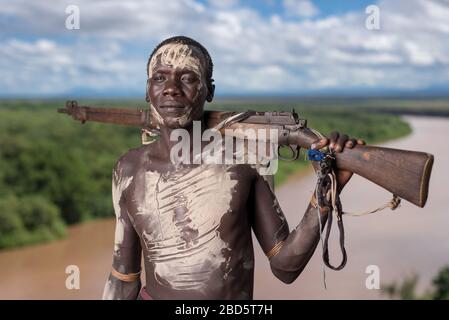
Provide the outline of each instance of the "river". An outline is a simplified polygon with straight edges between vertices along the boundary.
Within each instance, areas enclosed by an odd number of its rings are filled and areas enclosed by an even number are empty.
[[[369,265],[378,267],[381,284],[399,280],[415,272],[420,276],[419,291],[423,292],[440,267],[449,263],[449,215],[447,211],[449,207],[449,175],[445,171],[445,164],[449,162],[449,150],[445,142],[449,129],[449,118],[408,117],[404,119],[412,125],[413,133],[405,138],[390,142],[384,146],[405,149],[426,151],[435,155],[435,162],[430,185],[430,193],[426,207],[422,209],[403,201],[401,207],[395,211],[386,210],[369,216],[345,218],[345,224],[348,259],[347,266],[341,271],[326,270],[327,290],[323,286],[321,247],[318,248],[305,270],[292,285],[283,284],[272,275],[267,261],[255,239],[256,263],[254,299],[387,299],[376,289],[369,289],[364,285],[369,274],[365,272]],[[67,238],[55,242],[0,252],[0,299],[99,299],[111,265],[113,244],[114,219],[105,219],[71,227]],[[277,188],[276,192],[291,229],[297,225],[308,203],[315,183],[315,178],[312,174]],[[343,192],[342,199],[345,211],[359,211],[374,208],[388,201],[392,197],[387,192],[364,179],[355,176]],[[66,289],[66,268],[70,265],[77,265],[80,271],[80,289]],[[331,257],[338,258],[338,246],[331,246]]]

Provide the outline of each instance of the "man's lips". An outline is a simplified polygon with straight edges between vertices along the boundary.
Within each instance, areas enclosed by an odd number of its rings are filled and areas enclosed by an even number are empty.
[[[163,108],[184,108],[184,104],[180,103],[182,102],[174,101],[167,101],[162,103],[161,103],[160,107]]]
[[[184,104],[181,103],[177,101],[169,101],[161,103],[160,108],[162,112],[170,114],[171,113],[178,114],[184,112],[185,108]]]

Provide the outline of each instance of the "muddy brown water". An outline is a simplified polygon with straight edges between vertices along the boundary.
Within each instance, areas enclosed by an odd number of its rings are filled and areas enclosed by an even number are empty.
[[[413,126],[413,134],[403,139],[390,142],[386,146],[397,148],[430,152],[436,156],[430,187],[430,193],[426,207],[421,209],[404,201],[399,209],[361,217],[346,217],[345,221],[348,264],[342,271],[326,271],[327,291],[323,286],[321,251],[320,246],[304,271],[294,283],[289,285],[283,284],[272,275],[268,263],[255,239],[256,263],[254,299],[371,299],[388,298],[375,289],[367,289],[366,280],[369,275],[366,270],[371,264],[379,267],[380,283],[388,283],[402,278],[415,272],[420,275],[419,292],[425,290],[440,267],[449,263],[449,209],[449,174],[445,171],[449,158],[449,149],[445,142],[449,129],[449,118],[404,117]],[[111,264],[114,228],[114,219],[105,219],[71,227],[67,238],[56,242],[0,252],[0,299],[100,299]],[[292,229],[296,226],[303,214],[314,187],[315,177],[311,174],[296,181],[292,181],[276,190],[277,196]],[[355,176],[342,194],[345,211],[360,211],[374,208],[388,201],[390,194],[366,180]],[[77,265],[80,270],[80,289],[68,290],[65,283],[68,276],[65,272],[68,265]],[[331,248],[331,259],[339,259],[338,247],[334,244]]]

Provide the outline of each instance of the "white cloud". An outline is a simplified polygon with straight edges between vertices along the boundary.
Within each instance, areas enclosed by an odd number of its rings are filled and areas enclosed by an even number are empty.
[[[207,0],[207,1],[211,6],[221,8],[228,8],[237,6],[239,4],[239,0]]]
[[[288,15],[296,16],[304,18],[308,18],[316,16],[319,12],[319,9],[314,5],[312,1],[308,0],[284,0],[283,3],[285,10]]]
[[[365,28],[365,11],[351,12],[344,15],[300,20],[285,19],[282,15],[263,16],[254,8],[240,6],[237,1],[211,5],[191,0],[153,1],[96,1],[80,0],[55,2],[51,1],[29,2],[19,0],[12,2],[0,1],[0,69],[3,76],[0,80],[0,95],[11,94],[64,93],[81,87],[99,91],[144,93],[146,59],[156,43],[169,36],[181,34],[193,37],[205,45],[214,59],[217,92],[245,93],[250,92],[299,92],[316,89],[384,88],[424,88],[432,86],[449,86],[449,0],[414,0],[380,1],[381,30],[371,31]],[[69,4],[78,4],[81,14],[81,29],[69,31],[65,27],[65,7]]]
[[[121,54],[121,49],[117,44],[109,42],[98,43],[94,46],[87,43],[80,42],[75,45],[61,45],[51,40],[41,39],[34,41],[13,40],[0,42],[0,67],[4,79],[0,93],[12,95],[34,95],[57,94],[67,92],[74,88],[89,88],[100,91],[114,88],[118,86],[123,90],[132,89],[139,85],[137,79],[144,81],[144,71],[136,61],[127,61]]]

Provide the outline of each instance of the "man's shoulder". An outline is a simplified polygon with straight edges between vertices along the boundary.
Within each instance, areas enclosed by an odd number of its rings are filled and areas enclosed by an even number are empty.
[[[230,166],[230,170],[235,173],[235,178],[239,180],[242,179],[249,179],[249,181],[251,181],[257,178],[258,174],[257,170],[252,165],[248,164],[238,164]]]
[[[119,157],[114,167],[114,172],[119,172],[124,175],[128,176],[132,175],[133,169],[137,167],[146,157],[145,156],[149,151],[147,145],[143,145],[138,147],[130,149],[124,154]]]

